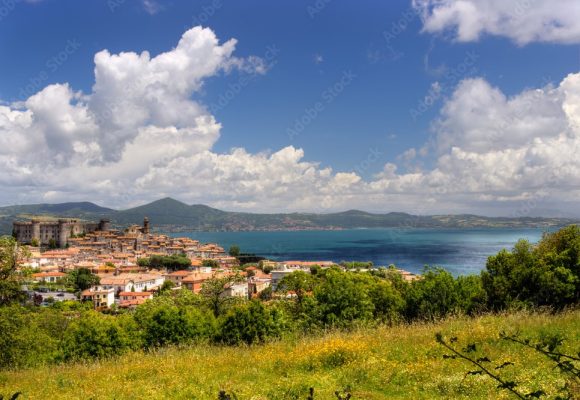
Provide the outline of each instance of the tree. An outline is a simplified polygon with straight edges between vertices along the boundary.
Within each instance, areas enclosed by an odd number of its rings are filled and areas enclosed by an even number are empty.
[[[33,247],[37,247],[39,246],[39,242],[37,238],[33,238],[30,243],[31,246]]]
[[[211,259],[206,259],[202,260],[202,265],[206,267],[214,268],[218,268],[219,267],[219,263],[215,260]]]
[[[278,285],[278,290],[284,292],[292,291],[296,294],[296,298],[298,306],[301,306],[306,293],[312,291],[315,283],[314,279],[312,275],[303,271],[296,271],[284,276]]]
[[[334,269],[330,269],[325,271],[323,282],[314,288],[314,294],[319,306],[322,322],[327,325],[333,326],[347,326],[351,323],[357,320],[369,320],[373,317],[374,306],[367,289],[362,281],[354,273],[344,272]],[[364,274],[364,279],[372,277],[368,274]]]
[[[183,344],[195,342],[208,339],[215,333],[215,320],[211,312],[186,304],[181,304],[173,298],[166,296],[159,296],[138,307],[135,313],[135,320],[142,334],[144,344],[146,348],[153,348],[169,344]]]
[[[188,269],[191,265],[191,260],[184,254],[177,254],[169,256],[154,255],[148,258],[142,258],[137,261],[139,266],[157,269],[166,269],[170,271],[181,270]]]
[[[53,238],[51,238],[48,243],[49,250],[50,249],[54,249],[58,248],[58,245],[55,239]]]
[[[401,311],[403,311],[405,303],[403,298],[399,292],[394,287],[392,283],[386,280],[381,280],[375,277],[376,280],[373,284],[369,285],[369,295],[374,306],[373,314],[376,319],[386,322],[396,322],[400,317]]]
[[[136,327],[131,316],[112,316],[106,315],[93,311],[88,311],[81,314],[80,318],[72,321],[65,331],[61,346],[63,357],[66,360],[83,360],[89,357],[100,358],[115,356],[140,347],[139,338],[136,334]]]
[[[237,258],[240,254],[240,247],[237,245],[231,245],[229,249],[229,255]]]
[[[161,286],[158,292],[159,296],[160,295],[166,292],[170,291],[176,286],[174,282],[169,280],[165,280]]]
[[[0,239],[0,305],[5,305],[24,300],[26,296],[21,289],[21,284],[20,277],[18,273],[18,268],[20,263],[28,254],[26,249],[18,245],[17,241],[12,236],[2,236]]]
[[[223,313],[228,305],[236,300],[235,298],[225,296],[225,293],[228,287],[236,283],[243,281],[243,278],[238,274],[232,274],[234,275],[214,276],[203,283],[200,293],[205,300],[208,306],[216,318]]]
[[[545,234],[541,241],[535,246],[524,240],[520,240],[511,251],[503,250],[496,255],[489,257],[486,266],[486,270],[481,273],[482,285],[487,295],[489,308],[497,310],[520,305],[543,306],[551,306],[559,309],[571,304],[577,303],[580,299],[580,228],[576,225],[571,225],[553,233]]]
[[[413,281],[406,293],[406,309],[405,313],[408,319],[427,319],[432,320],[444,317],[450,313],[459,310],[459,298],[455,280],[449,272],[441,268],[436,268],[426,267],[420,279]]]
[[[243,343],[250,344],[263,342],[270,337],[279,336],[280,331],[276,322],[272,314],[261,302],[253,300],[244,304],[234,307],[230,310],[220,319],[218,341],[226,344],[233,345]]]
[[[92,273],[89,269],[85,268],[81,268],[74,270],[69,273],[69,282],[74,286],[77,291],[82,291],[87,289],[100,283],[100,278],[96,275]]]
[[[66,319],[63,315],[46,310],[38,311],[32,311],[19,305],[12,305],[0,307],[0,369],[9,368],[19,368],[32,366],[46,362],[53,362],[57,353],[57,334],[63,331],[66,324]]]

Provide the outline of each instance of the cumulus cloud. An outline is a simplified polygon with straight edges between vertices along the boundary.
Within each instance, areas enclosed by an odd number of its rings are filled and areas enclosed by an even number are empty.
[[[436,135],[435,144],[439,153],[435,166],[431,170],[408,174],[397,174],[395,165],[388,164],[383,172],[369,186],[375,190],[425,196],[426,200],[436,202],[449,201],[463,208],[469,203],[474,208],[479,201],[486,202],[488,207],[504,207],[503,212],[517,214],[527,207],[521,200],[527,198],[529,203],[549,202],[569,208],[571,204],[577,204],[573,193],[580,185],[580,107],[580,73],[568,75],[557,87],[549,84],[544,87],[532,90],[526,90],[512,97],[508,97],[481,78],[464,80],[460,83],[451,97],[445,104],[433,126]]]
[[[129,52],[112,54],[104,50],[95,55],[95,82],[90,93],[77,92],[66,83],[50,85],[21,102],[0,106],[0,179],[2,203],[49,202],[87,200],[110,206],[125,207],[171,195],[190,203],[207,203],[220,208],[259,211],[309,210],[321,212],[355,207],[378,211],[401,210],[419,213],[448,212],[478,212],[509,214],[521,209],[521,205],[548,199],[553,203],[570,207],[576,201],[580,181],[580,73],[570,75],[558,84],[527,90],[510,97],[480,78],[461,81],[443,106],[437,119],[433,122],[435,163],[425,170],[420,159],[427,154],[427,146],[409,149],[398,158],[403,167],[388,162],[379,173],[367,180],[350,171],[337,172],[316,162],[306,161],[304,150],[290,146],[275,151],[252,154],[240,147],[224,154],[213,151],[222,127],[197,96],[207,78],[236,70],[240,73],[264,73],[263,63],[255,57],[239,58],[234,55],[236,40],[220,43],[212,30],[195,27],[185,33],[173,50],[154,56]]]
[[[521,46],[533,42],[544,42],[568,44],[580,43],[580,3],[575,0],[562,0],[555,2],[551,0],[520,0],[516,1],[496,0],[413,0],[413,6],[422,14],[424,25],[424,31],[434,33],[451,32],[455,40],[462,42],[476,41],[485,34],[507,37]]]

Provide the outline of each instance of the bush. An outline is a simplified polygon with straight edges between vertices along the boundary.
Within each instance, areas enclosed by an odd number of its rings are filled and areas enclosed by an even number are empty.
[[[134,318],[142,337],[145,348],[157,347],[169,344],[176,345],[197,342],[207,340],[215,334],[216,321],[212,314],[209,310],[200,308],[194,305],[200,301],[197,296],[185,291],[179,291],[174,295],[170,294],[160,296],[138,307],[135,313]]]
[[[482,284],[487,296],[489,307],[495,310],[500,310],[520,304],[528,306],[551,306],[559,310],[568,305],[577,303],[580,299],[580,228],[576,225],[571,225],[556,232],[545,235],[536,247],[524,240],[520,240],[514,247],[512,251],[503,250],[496,255],[489,258],[485,270],[481,273]]]
[[[412,282],[406,294],[406,302],[405,315],[408,320],[420,319],[433,320],[444,317],[449,314],[459,310],[459,297],[455,280],[451,274],[442,268],[434,268],[426,267],[421,278]]]
[[[41,363],[55,361],[57,354],[57,339],[51,335],[62,332],[64,317],[44,311],[33,312],[20,306],[12,306],[0,307],[0,368],[18,368],[34,366]]]
[[[67,327],[61,345],[62,356],[64,360],[81,360],[89,358],[104,358],[122,354],[128,351],[140,348],[140,343],[135,326],[131,317],[126,315],[116,316],[104,315],[95,311],[87,311],[82,314]]]
[[[315,298],[319,304],[321,319],[324,324],[330,326],[347,326],[357,320],[371,320],[374,310],[374,305],[365,287],[364,283],[357,279],[356,274],[343,272],[333,269],[325,271],[322,283],[315,287],[314,292]],[[364,275],[370,279],[370,275],[366,274]]]
[[[253,300],[239,306],[234,307],[221,317],[219,323],[219,332],[215,339],[219,342],[230,345],[244,344],[251,344],[263,342],[272,337],[276,337],[280,335],[279,319],[275,318],[276,314],[271,313],[261,302]]]

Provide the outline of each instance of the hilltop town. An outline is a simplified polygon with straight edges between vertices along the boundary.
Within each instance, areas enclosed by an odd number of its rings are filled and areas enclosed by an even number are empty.
[[[142,225],[131,225],[122,230],[112,228],[109,221],[104,219],[97,223],[81,221],[74,219],[61,219],[45,221],[34,219],[29,222],[14,222],[14,235],[20,243],[29,245],[30,254],[20,267],[30,272],[28,280],[29,294],[40,305],[46,305],[55,301],[70,300],[79,300],[92,302],[95,309],[107,309],[113,307],[132,308],[143,303],[163,288],[174,290],[183,288],[199,294],[204,283],[210,279],[229,277],[222,296],[249,298],[257,297],[265,290],[274,291],[283,277],[295,271],[311,272],[312,268],[327,268],[336,264],[331,261],[281,261],[261,260],[257,263],[241,264],[239,258],[225,251],[223,247],[215,243],[203,243],[187,237],[176,237],[152,233],[149,219],[145,217]],[[82,290],[79,297],[75,296],[73,288],[68,284],[71,273],[83,270],[98,277],[98,283]],[[416,279],[414,274],[399,270],[406,280]]]

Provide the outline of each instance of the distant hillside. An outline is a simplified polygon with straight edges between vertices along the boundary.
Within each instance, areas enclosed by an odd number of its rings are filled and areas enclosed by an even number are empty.
[[[227,231],[337,229],[364,228],[453,228],[492,227],[515,228],[561,226],[579,222],[576,218],[549,218],[533,217],[511,218],[499,217],[495,218],[472,215],[447,215],[417,216],[405,213],[393,212],[382,214],[370,213],[358,210],[351,210],[343,212],[322,214],[309,213],[267,214],[228,212],[198,204],[188,205],[171,198],[165,198],[137,207],[119,211],[99,206],[89,202],[23,205],[0,207],[0,233],[10,233],[12,221],[16,219],[26,219],[35,215],[44,216],[60,216],[94,220],[106,217],[119,226],[125,226],[129,224],[141,224],[145,216],[149,217],[154,228],[171,231]]]

